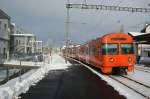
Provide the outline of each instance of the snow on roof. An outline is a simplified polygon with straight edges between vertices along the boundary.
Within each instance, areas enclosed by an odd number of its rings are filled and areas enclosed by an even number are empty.
[[[13,36],[36,36],[33,34],[10,34]]]
[[[29,41],[31,42],[38,43],[42,43],[44,41]]]
[[[134,36],[138,36],[146,34],[150,34],[149,33],[145,33],[137,32],[129,32],[130,35]]]
[[[79,47],[81,45],[76,45],[76,47]]]
[[[66,48],[65,44],[63,47],[62,45],[62,49],[65,49]]]
[[[15,26],[15,23],[11,23],[11,25]]]
[[[41,42],[42,43],[44,41],[34,41],[37,42]]]

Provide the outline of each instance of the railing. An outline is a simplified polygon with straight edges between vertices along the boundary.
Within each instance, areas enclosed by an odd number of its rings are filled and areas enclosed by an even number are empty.
[[[33,62],[37,61],[41,61],[39,62],[43,61],[43,55],[41,54],[27,54],[19,53],[17,54],[13,54],[11,55],[11,59],[16,60],[29,61],[33,61]],[[39,60],[36,59],[37,57],[38,59]]]
[[[2,78],[4,79],[0,78],[0,84],[4,84],[5,83],[9,80],[12,79],[13,76],[13,75],[17,75],[13,77],[17,77],[18,77],[18,81],[21,82],[22,82],[22,76],[21,78],[22,74],[23,74],[27,71],[31,69],[30,68],[19,68],[21,69],[15,68],[10,68],[6,66],[7,67],[2,66],[4,67],[0,67],[0,72],[5,72],[1,75],[5,75],[6,76]],[[19,64],[20,66],[21,67],[24,65],[24,62],[29,61],[36,63],[33,65],[37,66],[39,64],[37,63],[43,61],[43,55],[41,54],[34,54],[30,55],[30,56],[26,54],[27,55],[20,55],[20,57],[17,53],[14,58],[14,55],[13,58],[10,59],[14,59],[17,60],[21,63]],[[17,73],[12,73],[13,71],[17,70]],[[12,77],[10,77],[11,75]]]

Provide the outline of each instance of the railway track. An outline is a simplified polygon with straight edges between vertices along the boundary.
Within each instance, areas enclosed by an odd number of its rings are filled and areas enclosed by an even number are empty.
[[[150,91],[150,86],[149,86],[137,81],[125,76],[118,76],[120,77],[113,76],[109,76],[110,78],[120,83],[130,89],[144,97],[148,99],[150,99],[150,93],[149,95]]]
[[[134,81],[134,82],[144,86],[150,89],[150,86],[142,83],[131,78],[126,76],[121,76],[132,81]]]
[[[139,71],[143,71],[149,73],[150,73],[150,68],[148,67],[136,66],[135,69]]]

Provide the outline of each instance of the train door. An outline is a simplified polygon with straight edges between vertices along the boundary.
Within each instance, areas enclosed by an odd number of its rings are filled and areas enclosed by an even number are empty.
[[[96,53],[97,65],[100,66],[101,66],[102,60],[102,55],[101,44],[99,42],[97,45],[97,55]]]
[[[102,53],[102,48],[101,43],[98,47],[99,48],[98,51],[98,55],[99,63],[102,67],[102,60],[103,62]]]
[[[86,63],[90,64],[89,63],[89,53],[90,55],[89,45],[87,43],[86,48]]]

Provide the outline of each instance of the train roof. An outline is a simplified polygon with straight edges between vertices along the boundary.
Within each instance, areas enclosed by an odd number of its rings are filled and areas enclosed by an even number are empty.
[[[100,37],[98,37],[89,41],[86,42],[82,45],[85,45],[99,40],[107,36],[114,34],[124,34],[128,35],[128,33],[120,32],[111,32],[113,33],[109,33],[104,35]]]
[[[127,34],[128,36],[128,33],[118,32],[120,33],[116,32],[114,32],[106,34],[101,37],[96,38],[95,40],[100,40],[100,39],[105,37],[106,36],[114,34]]]

